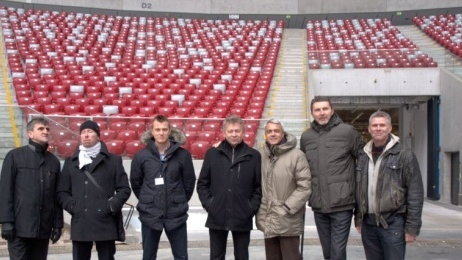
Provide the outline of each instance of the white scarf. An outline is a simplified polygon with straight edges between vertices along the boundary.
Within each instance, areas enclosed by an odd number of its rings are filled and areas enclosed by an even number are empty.
[[[98,143],[91,147],[85,147],[82,145],[79,146],[79,151],[80,149],[79,156],[79,169],[82,169],[84,166],[92,163],[92,156],[93,158],[96,157],[100,152],[101,148],[101,144],[99,141]]]

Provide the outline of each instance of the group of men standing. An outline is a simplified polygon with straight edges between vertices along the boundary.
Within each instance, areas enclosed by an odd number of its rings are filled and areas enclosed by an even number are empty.
[[[265,143],[258,152],[243,142],[245,127],[242,118],[231,116],[225,119],[222,126],[223,140],[207,150],[197,182],[197,191],[202,205],[208,214],[205,226],[209,228],[210,244],[210,259],[225,259],[228,233],[232,233],[235,259],[249,259],[250,234],[255,216],[257,228],[264,232],[266,259],[301,259],[300,236],[304,231],[306,201],[311,206],[325,259],[346,259],[346,247],[353,215],[356,228],[361,234],[367,259],[404,259],[406,242],[413,242],[420,231],[423,200],[423,187],[418,164],[414,154],[401,146],[398,137],[392,134],[391,117],[381,110],[370,115],[368,130],[372,138],[364,147],[358,132],[351,126],[342,122],[335,112],[329,99],[317,96],[311,103],[311,112],[314,119],[310,128],[303,133],[298,150],[296,137],[285,131],[282,123],[274,118],[265,123]],[[49,239],[54,243],[60,238],[63,225],[62,208],[72,215],[71,232],[74,259],[90,259],[92,246],[95,241],[99,259],[114,259],[115,241],[124,239],[121,209],[129,197],[132,189],[138,200],[137,208],[142,226],[143,259],[156,259],[160,236],[164,230],[171,246],[174,259],[188,259],[187,244],[187,213],[196,182],[191,154],[181,146],[185,141],[184,133],[171,127],[169,119],[159,114],[154,118],[152,126],[142,137],[147,146],[136,154],[132,161],[129,181],[123,167],[121,157],[108,152],[106,145],[99,139],[100,129],[94,121],[85,121],[80,128],[80,145],[72,156],[66,160],[61,171],[58,159],[47,150],[49,133],[48,121],[42,118],[32,119],[27,126],[29,144],[9,152],[4,161],[0,178],[0,210],[1,236],[7,240],[11,259],[46,259]]]

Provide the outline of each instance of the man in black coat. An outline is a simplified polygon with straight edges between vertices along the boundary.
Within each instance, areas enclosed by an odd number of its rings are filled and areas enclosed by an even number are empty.
[[[85,121],[80,128],[80,140],[81,144],[73,155],[65,161],[58,187],[58,199],[63,208],[72,215],[71,224],[71,238],[73,245],[73,259],[83,260],[90,259],[92,246],[95,241],[99,259],[114,259],[115,249],[115,240],[123,240],[123,229],[120,231],[121,210],[131,193],[127,176],[124,170],[120,156],[109,153],[105,144],[99,140],[100,131],[98,125],[92,121]]]
[[[209,259],[225,259],[227,235],[231,230],[233,237],[235,259],[249,259],[248,248],[250,241],[250,232],[253,227],[252,219],[258,210],[260,205],[262,193],[261,188],[261,158],[260,153],[243,142],[244,130],[244,121],[240,118],[233,115],[224,120],[223,127],[224,140],[217,146],[207,150],[197,185],[197,191],[203,207],[208,213],[206,225],[209,229],[211,254]]]
[[[168,120],[165,116],[157,115],[153,121],[152,129],[143,134],[142,141],[148,145],[136,154],[132,162],[130,180],[134,193],[139,201],[137,207],[142,225],[143,259],[147,260],[156,259],[159,241],[164,228],[170,243],[174,259],[188,259],[187,248],[187,233],[188,203],[193,193],[196,179],[191,154],[180,146],[186,141],[183,133],[176,129],[172,129]]]
[[[3,163],[0,180],[0,221],[2,225],[1,236],[8,241],[8,248],[11,259],[47,259],[49,239],[54,243],[60,239],[63,222],[63,213],[57,202],[56,193],[57,180],[60,170],[60,164],[58,159],[48,151],[49,127],[48,121],[43,118],[34,118],[27,125],[27,132],[29,139],[29,144],[25,146],[11,150],[6,156]]]

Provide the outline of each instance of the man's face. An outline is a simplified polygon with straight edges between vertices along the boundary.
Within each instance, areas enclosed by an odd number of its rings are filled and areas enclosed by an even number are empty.
[[[157,144],[165,144],[170,141],[169,140],[170,130],[169,123],[167,122],[162,122],[154,121],[153,124],[152,130],[152,134]]]
[[[36,124],[35,124],[32,131],[28,131],[28,136],[33,142],[44,145],[45,144],[47,144],[49,140],[49,133],[50,129],[48,125],[40,124],[42,123],[38,123]]]
[[[322,101],[320,102],[315,102],[312,107],[312,111],[311,112],[314,119],[319,125],[325,125],[327,124],[334,113],[334,111],[330,105],[328,101]]]
[[[87,148],[95,145],[99,142],[99,138],[96,132],[91,129],[87,128],[88,129],[83,129],[80,134],[80,140],[82,145]]]
[[[239,123],[230,123],[225,126],[224,132],[224,136],[230,145],[234,147],[235,146],[242,142],[244,133],[243,129]]]
[[[268,123],[265,128],[265,137],[267,142],[271,145],[275,145],[280,143],[283,138],[284,134],[282,127],[280,124]]]
[[[375,117],[374,119],[373,117],[368,127],[368,130],[374,143],[384,144],[383,143],[387,140],[389,135],[391,132],[392,128],[391,124],[386,118],[382,117]]]

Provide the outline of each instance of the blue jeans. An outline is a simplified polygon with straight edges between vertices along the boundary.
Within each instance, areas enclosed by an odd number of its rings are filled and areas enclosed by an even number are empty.
[[[323,252],[324,259],[335,260],[346,260],[346,248],[350,231],[351,223],[353,212],[352,210],[347,210],[345,211],[336,212],[330,213],[322,213],[314,212],[314,217],[317,230],[321,244]]]
[[[366,258],[370,260],[399,260],[405,258],[405,246],[404,217],[400,215],[392,217],[388,222],[388,228],[384,229],[383,227],[369,224],[366,219],[362,222],[361,235],[365,251]]]
[[[168,240],[169,240],[174,260],[188,260],[187,245],[187,226],[186,221],[184,224],[173,230],[165,230]],[[158,247],[162,231],[154,230],[143,224],[142,225],[142,230],[143,260],[153,260],[157,258]]]

